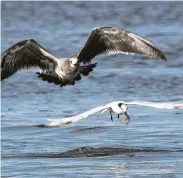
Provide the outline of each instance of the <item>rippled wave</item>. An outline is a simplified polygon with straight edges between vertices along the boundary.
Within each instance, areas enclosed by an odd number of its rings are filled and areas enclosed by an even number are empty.
[[[49,117],[53,119],[75,115],[91,108],[116,100],[140,100],[162,102],[167,102],[183,100],[183,37],[182,32],[183,6],[182,2],[112,2],[107,1],[95,2],[81,2],[77,1],[71,2],[44,1],[26,2],[8,2],[2,1],[1,6],[1,48],[2,52],[12,45],[22,40],[33,38],[54,55],[63,57],[75,55],[80,50],[88,35],[94,27],[105,26],[116,26],[138,34],[157,44],[166,54],[168,58],[168,62],[149,60],[145,57],[139,56],[100,56],[95,59],[98,65],[88,78],[84,78],[72,87],[60,88],[37,79],[35,73],[38,69],[23,70],[1,83],[2,106],[1,110],[2,138],[1,142],[2,148],[2,177],[76,177],[108,177],[182,177],[183,156],[182,152],[183,144],[182,118],[183,112],[179,110],[166,111],[149,108],[130,107],[131,121],[127,127],[117,121],[111,122],[109,113],[93,116],[83,121],[60,128],[47,128],[41,127]],[[63,158],[59,159],[48,159],[51,158]],[[121,145],[116,147],[113,145]]]
[[[32,153],[24,155],[14,156],[6,156],[2,158],[11,158],[15,157],[22,158],[69,158],[88,157],[92,157],[107,156],[121,154],[135,153],[142,152],[147,152],[151,153],[156,152],[160,153],[164,152],[168,152],[170,151],[161,149],[145,148],[117,148],[103,147],[99,148],[87,147],[80,147],[82,148],[77,148],[66,152],[56,153]],[[183,150],[179,150],[180,153],[180,151],[182,152]]]

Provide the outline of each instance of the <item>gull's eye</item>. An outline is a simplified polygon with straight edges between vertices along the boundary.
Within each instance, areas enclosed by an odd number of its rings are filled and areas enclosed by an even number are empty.
[[[118,105],[121,109],[121,106],[124,104],[122,103],[118,103]]]
[[[70,65],[72,62],[73,61],[69,61]]]

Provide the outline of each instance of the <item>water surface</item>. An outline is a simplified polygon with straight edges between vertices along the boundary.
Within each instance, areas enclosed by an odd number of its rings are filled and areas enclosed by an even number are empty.
[[[183,129],[183,110],[168,110],[140,107],[130,107],[131,121],[128,126],[124,126],[117,119],[111,122],[109,113],[94,115],[85,120],[59,128],[49,128],[39,127],[39,125],[45,123],[48,118],[60,118],[74,115],[115,100],[123,100],[128,101],[132,100],[163,101],[169,102],[183,100],[183,34],[182,30],[183,24],[183,2],[173,2],[2,2],[2,26],[1,30],[2,34],[1,48],[2,52],[17,42],[26,39],[33,38],[53,54],[61,57],[74,55],[78,52],[92,29],[99,26],[117,26],[133,32],[145,37],[156,44],[167,54],[168,62],[149,60],[145,57],[139,56],[102,56],[95,58],[99,65],[89,77],[85,77],[74,86],[60,88],[37,79],[35,73],[38,69],[32,69],[19,72],[1,84],[2,96],[1,126],[2,134],[1,142],[2,146],[2,177],[9,177],[103,177],[183,177],[183,170]]]

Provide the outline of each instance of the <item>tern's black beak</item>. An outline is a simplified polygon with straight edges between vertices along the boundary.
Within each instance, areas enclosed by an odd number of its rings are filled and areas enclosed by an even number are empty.
[[[126,116],[129,116],[127,112],[124,112],[125,117]]]

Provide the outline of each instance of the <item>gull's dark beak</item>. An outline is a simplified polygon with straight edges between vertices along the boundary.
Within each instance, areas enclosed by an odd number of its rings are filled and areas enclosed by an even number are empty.
[[[75,63],[74,65],[76,68],[79,64],[80,63]]]
[[[124,112],[124,116],[125,116],[123,120],[122,119],[122,123],[127,124],[129,123],[130,119],[130,117],[127,112]]]

